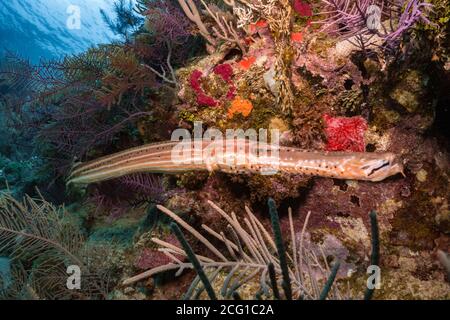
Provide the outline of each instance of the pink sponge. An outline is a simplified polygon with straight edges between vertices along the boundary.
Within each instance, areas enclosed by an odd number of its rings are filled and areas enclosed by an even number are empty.
[[[222,78],[225,82],[230,83],[233,75],[233,70],[230,64],[219,64],[221,65],[217,65],[214,69],[214,73],[222,77]]]
[[[191,75],[190,78],[190,84],[192,88],[195,92],[197,96],[197,103],[201,106],[205,106],[212,107],[217,105],[217,103],[214,98],[210,97],[211,96],[206,95],[201,86],[201,81],[200,81],[203,76],[203,73],[199,70],[194,70]]]
[[[194,70],[190,77],[190,85],[196,94],[197,98],[197,103],[201,106],[213,107],[218,105],[219,101],[217,101],[212,97],[206,94],[206,93],[202,87],[201,80],[204,74],[199,70]],[[232,78],[233,74],[233,70],[230,64],[221,64],[216,66],[213,70],[214,74],[215,74],[221,78],[229,85],[229,89],[225,97],[229,100],[232,100],[236,94],[236,89],[233,83]]]
[[[294,0],[293,7],[295,12],[297,12],[300,16],[305,17],[311,17],[313,14],[312,10],[311,5],[301,0]]]

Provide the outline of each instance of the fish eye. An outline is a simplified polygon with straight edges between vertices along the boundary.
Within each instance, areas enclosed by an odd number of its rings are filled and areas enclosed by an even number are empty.
[[[390,164],[390,162],[386,160],[384,160],[381,165],[380,165],[377,167],[373,168],[369,174],[367,175],[370,176],[375,173],[375,172],[380,170],[384,168],[389,166]]]

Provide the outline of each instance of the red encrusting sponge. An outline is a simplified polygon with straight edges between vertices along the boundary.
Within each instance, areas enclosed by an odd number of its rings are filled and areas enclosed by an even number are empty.
[[[326,150],[331,151],[344,151],[365,152],[365,147],[364,134],[367,129],[367,122],[362,116],[348,117],[333,117],[327,114],[323,116],[325,123],[325,131],[327,138]]]

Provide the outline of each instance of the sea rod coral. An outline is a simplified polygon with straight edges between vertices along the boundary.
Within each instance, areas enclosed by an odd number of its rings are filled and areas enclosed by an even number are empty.
[[[126,286],[167,271],[176,270],[177,277],[187,269],[195,269],[197,275],[185,294],[183,299],[198,298],[205,290],[210,299],[218,299],[213,287],[219,288],[218,292],[222,298],[241,299],[238,290],[253,283],[259,284],[259,289],[253,289],[253,294],[259,299],[318,299],[348,299],[350,293],[343,291],[341,286],[334,284],[341,262],[336,257],[329,263],[323,250],[318,254],[309,246],[305,245],[304,239],[310,212],[308,214],[302,230],[298,247],[296,243],[292,212],[289,208],[289,229],[292,245],[292,251],[288,251],[284,245],[278,213],[274,200],[268,199],[273,236],[269,233],[261,222],[249,208],[245,207],[245,217],[242,223],[234,213],[229,214],[209,200],[209,204],[227,224],[226,230],[218,232],[207,225],[202,225],[202,229],[210,236],[221,243],[228,250],[222,251],[193,227],[173,212],[162,206],[158,206],[159,210],[174,220],[178,225],[172,224],[172,229],[182,247],[157,238],[152,238],[153,242],[159,246],[160,253],[165,255],[169,262],[127,279],[122,283]],[[376,215],[373,211],[370,215],[372,220],[372,265],[378,265],[379,249],[379,238]],[[215,257],[211,258],[195,253],[181,231],[180,226],[204,246],[210,250]],[[370,300],[373,290],[366,292],[365,298]],[[185,261],[186,256],[190,262]],[[278,289],[281,284],[282,291]]]

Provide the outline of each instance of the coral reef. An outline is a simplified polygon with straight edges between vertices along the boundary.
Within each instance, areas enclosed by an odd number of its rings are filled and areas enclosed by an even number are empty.
[[[397,1],[369,0],[272,1],[260,0],[138,0],[135,8],[122,0],[116,4],[116,19],[105,17],[112,30],[122,36],[122,41],[93,48],[83,53],[33,65],[12,54],[0,60],[0,188],[4,193],[0,197],[0,294],[1,298],[78,299],[176,299],[184,298],[269,299],[299,298],[310,299],[449,299],[450,202],[449,97],[448,23],[450,19],[448,0],[401,0]],[[396,165],[404,171],[377,182],[314,177],[282,172],[272,176],[251,172],[229,174],[227,170],[192,171],[188,165],[166,166],[163,171],[122,176],[121,168],[130,165],[143,166],[161,162],[161,142],[170,140],[174,129],[181,128],[193,133],[199,121],[203,130],[278,130],[280,146],[296,151],[338,152],[350,158],[353,152],[363,152],[369,158],[385,151],[395,155],[395,160],[380,163],[373,171]],[[69,262],[74,259],[96,278],[89,292],[64,290],[60,283],[53,285]],[[91,174],[97,170],[119,170],[118,178],[81,187],[67,181],[74,168]],[[371,264],[381,267],[381,288],[366,291],[367,267]],[[57,261],[57,268],[47,268],[52,261]],[[111,281],[105,285],[102,271]]]
[[[292,238],[293,248],[291,254],[287,253],[283,243],[278,214],[273,199],[268,200],[274,238],[270,237],[269,233],[251,211],[247,208],[246,228],[239,223],[234,214],[230,216],[210,201],[210,205],[227,221],[228,237],[223,231],[219,233],[204,224],[203,229],[210,235],[222,241],[228,251],[229,258],[225,257],[213,244],[192,227],[174,213],[161,205],[159,209],[169,216],[212,252],[217,260],[212,259],[195,253],[178,226],[173,224],[172,229],[182,245],[178,245],[155,238],[151,241],[161,246],[160,251],[169,261],[165,264],[154,266],[145,272],[125,280],[123,284],[128,285],[154,275],[171,270],[177,270],[178,276],[186,269],[196,269],[197,275],[183,298],[199,297],[205,290],[210,299],[214,300],[218,298],[213,287],[217,287],[222,298],[237,297],[241,298],[241,287],[248,287],[250,282],[258,282],[261,287],[251,294],[261,297],[266,296],[281,300],[279,283],[283,289],[283,297],[289,301],[293,298],[312,299],[326,299],[329,293],[333,298],[343,298],[343,294],[337,290],[330,291],[340,265],[339,260],[334,261],[331,269],[326,261],[307,247],[303,247],[303,233],[301,236],[300,245],[297,253],[296,241]],[[319,291],[318,286],[320,278],[317,273],[328,279],[323,285],[323,289]],[[295,235],[292,223],[292,216],[291,211],[289,215],[291,231],[291,236]],[[184,262],[180,255],[189,258],[189,263]],[[295,266],[292,270],[288,265],[288,259]],[[374,246],[374,252],[379,252]],[[313,262],[315,267],[311,269]]]

